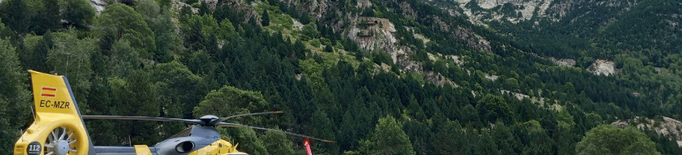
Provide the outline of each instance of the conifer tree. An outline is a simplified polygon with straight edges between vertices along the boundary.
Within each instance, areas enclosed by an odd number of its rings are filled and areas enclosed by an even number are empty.
[[[261,20],[262,20],[261,23],[262,26],[269,26],[270,22],[270,18],[268,13],[266,8],[265,10],[264,8],[264,10]]]
[[[34,48],[33,50],[32,57],[29,61],[29,66],[25,66],[27,67],[34,70],[43,72],[47,72],[51,71],[52,68],[47,64],[48,55],[48,51],[54,48],[54,44],[53,37],[52,33],[48,31],[41,39],[38,43]]]

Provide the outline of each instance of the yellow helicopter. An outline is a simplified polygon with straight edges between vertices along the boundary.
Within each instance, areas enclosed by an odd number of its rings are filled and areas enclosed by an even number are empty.
[[[279,111],[243,114],[226,117],[219,117],[212,115],[203,116],[198,119],[188,119],[142,116],[85,115],[81,115],[66,76],[53,75],[30,70],[34,100],[35,120],[17,141],[14,147],[14,155],[246,155],[247,153],[237,151],[237,146],[221,138],[216,127],[244,127],[262,130],[274,131],[325,142],[334,142],[329,140],[273,129],[245,125],[236,123],[223,122],[227,119],[241,116],[282,113]],[[125,146],[93,146],[82,119],[106,119],[129,120],[158,121],[177,121],[193,124],[191,127],[175,135],[152,146],[143,145]],[[310,143],[306,139],[306,146]]]

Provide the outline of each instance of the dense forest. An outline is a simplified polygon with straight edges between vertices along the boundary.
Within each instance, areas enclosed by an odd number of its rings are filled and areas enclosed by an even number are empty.
[[[681,3],[663,0],[646,1],[601,30],[589,27],[590,23],[573,23],[545,20],[546,30],[529,29],[530,21],[517,24],[491,22],[489,28],[473,24],[464,16],[454,16],[436,6],[417,0],[221,0],[211,2],[192,0],[162,0],[112,1],[99,13],[85,0],[3,0],[0,4],[0,63],[0,107],[0,144],[0,154],[9,154],[15,141],[32,121],[31,111],[32,101],[28,69],[64,75],[69,79],[82,114],[97,114],[196,118],[206,114],[225,116],[242,113],[281,110],[284,114],[237,118],[230,121],[256,126],[275,128],[331,140],[336,143],[312,142],[314,154],[625,154],[682,154],[676,140],[648,130],[612,127],[611,122],[639,117],[659,118],[663,116],[679,119],[682,110],[680,48],[680,27],[667,28],[664,18],[654,14],[679,11]],[[88,120],[86,126],[95,145],[126,146],[132,144],[152,145],[186,128],[184,123],[173,123]],[[220,128],[223,139],[239,144],[238,150],[252,154],[303,154],[302,138],[246,128]],[[355,17],[377,17],[391,22],[398,45],[409,49],[409,60],[418,66],[418,71],[408,69],[383,48],[366,49],[349,32]],[[622,73],[612,76],[596,75],[585,70],[596,59],[613,59]],[[558,66],[542,56],[573,58],[579,61],[577,67]],[[491,48],[483,48],[460,36],[462,32],[485,38]],[[438,74],[437,78],[450,83],[436,83],[431,74]],[[459,56],[461,64],[445,56]],[[379,33],[358,33],[357,36],[373,36]],[[583,22],[600,21],[598,16]],[[651,36],[660,39],[649,45]],[[603,16],[612,14],[605,8]]]

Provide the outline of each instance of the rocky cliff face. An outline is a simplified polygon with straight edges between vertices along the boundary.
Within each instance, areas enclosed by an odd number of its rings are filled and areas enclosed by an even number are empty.
[[[394,35],[396,31],[394,24],[389,20],[384,18],[370,17],[363,17],[355,16],[349,23],[350,29],[346,34],[350,39],[356,42],[361,49],[376,52],[386,52],[391,55],[393,62],[399,65],[403,71],[417,72],[424,76],[425,80],[432,82],[439,85],[449,84],[455,86],[454,82],[446,78],[439,73],[436,73],[432,71],[423,70],[419,63],[409,59],[409,55],[413,52],[409,47],[398,45],[399,40]],[[419,36],[425,40],[429,40],[418,33],[414,36]]]
[[[574,13],[583,14],[587,14],[591,8],[600,7],[606,7],[616,11],[627,11],[632,7],[636,5],[638,1],[632,0],[432,0],[432,2],[446,3],[450,3],[449,7],[459,10],[463,10],[463,14],[467,15],[471,22],[483,25],[487,22],[494,21],[507,21],[512,23],[516,23],[527,20],[538,20],[542,18],[546,18],[554,21],[558,21],[570,14]],[[579,14],[574,17],[581,17]]]
[[[98,15],[102,13],[103,12],[105,7],[107,6],[107,3],[102,0],[89,0],[90,4],[95,10]]]
[[[615,69],[614,62],[612,61],[597,59],[589,68],[588,66],[587,71],[591,72],[596,75],[603,75],[608,76],[617,73],[617,70]]]
[[[321,19],[326,12],[327,14],[329,9],[330,11],[330,7],[333,7],[329,0],[281,0],[287,4],[294,6],[299,6],[297,11],[300,12],[304,12],[310,15],[316,19]]]
[[[439,84],[455,84],[448,79],[437,73],[430,71],[424,71],[420,63],[412,60],[408,57],[413,53],[414,47],[404,46],[400,45],[401,39],[394,36],[397,31],[393,23],[398,21],[391,21],[385,18],[371,17],[362,16],[361,13],[344,13],[340,12],[338,1],[326,0],[283,0],[284,3],[297,6],[297,11],[308,14],[322,23],[333,28],[336,33],[341,33],[357,43],[361,49],[376,52],[385,52],[391,55],[393,62],[400,66],[403,71],[417,72],[424,76],[426,80]],[[465,28],[450,24],[436,16],[423,17],[419,17],[412,6],[406,2],[398,2],[395,0],[385,0],[382,2],[397,4],[401,9],[401,11],[406,17],[414,19],[420,18],[432,20],[435,23],[432,28],[441,30],[447,33],[452,37],[463,41],[471,48],[482,51],[491,51],[491,46],[489,41],[469,28]],[[357,3],[352,6],[359,10],[370,8],[375,4],[368,0],[357,0]],[[425,43],[431,40],[422,34],[414,33],[410,27],[402,27],[409,32],[413,32],[414,37],[421,39]],[[332,19],[323,18],[330,14],[335,14],[340,18]]]
[[[623,128],[630,126],[633,126],[641,130],[646,130],[644,129],[652,130],[656,132],[661,135],[667,136],[671,138],[675,138],[677,141],[679,146],[682,146],[682,131],[682,122],[668,117],[662,117],[662,119],[652,119],[640,117],[636,117],[633,119],[624,121],[622,120],[611,123],[612,125]]]
[[[545,12],[550,6],[553,0],[473,0],[455,0],[464,11],[465,14],[469,16],[473,20],[477,21],[498,20],[506,20],[512,22],[517,22],[521,20],[528,20],[535,16],[539,16],[541,17],[545,16]]]

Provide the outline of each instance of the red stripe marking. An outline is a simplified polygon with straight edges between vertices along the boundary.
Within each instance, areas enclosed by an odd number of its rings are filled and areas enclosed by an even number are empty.
[[[44,90],[47,90],[56,91],[56,88],[46,87],[41,88]]]
[[[41,94],[41,96],[46,97],[55,97],[55,95],[53,94]]]

